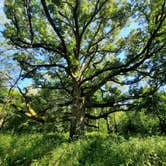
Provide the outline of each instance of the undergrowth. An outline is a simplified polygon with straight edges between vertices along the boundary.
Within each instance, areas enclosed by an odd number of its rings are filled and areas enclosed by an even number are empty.
[[[34,134],[21,134],[23,135],[12,134],[14,135],[2,133],[0,135],[0,165],[3,166],[43,166],[83,166],[161,166],[166,166],[166,137],[164,136],[138,137],[131,137],[127,139],[121,136],[115,135],[107,135],[95,133],[87,134],[86,138],[76,141],[72,143],[68,143],[67,135],[61,135],[53,133],[42,134],[38,133]]]

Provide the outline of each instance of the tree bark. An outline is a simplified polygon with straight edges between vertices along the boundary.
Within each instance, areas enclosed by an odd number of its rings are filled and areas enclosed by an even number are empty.
[[[73,141],[79,139],[79,138],[84,136],[85,117],[85,98],[81,96],[81,92],[79,88],[80,87],[76,87],[74,90],[73,95],[72,112],[71,120],[70,123],[71,121],[70,132],[70,141]]]

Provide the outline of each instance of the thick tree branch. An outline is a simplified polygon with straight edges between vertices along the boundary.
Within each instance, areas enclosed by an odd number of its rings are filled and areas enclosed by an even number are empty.
[[[87,108],[97,108],[112,107],[117,107],[122,106],[130,104],[128,103],[134,100],[146,97],[152,95],[159,89],[160,85],[156,85],[157,86],[152,89],[152,90],[142,93],[141,95],[141,93],[133,95],[127,96],[123,96],[117,99],[112,99],[111,97],[110,101],[98,103],[96,102],[87,102],[86,105]]]
[[[33,43],[34,35],[32,24],[31,8],[30,5],[31,0],[25,0],[25,4],[26,12],[28,20],[29,26],[29,30],[31,37],[31,43]]]
[[[60,32],[60,31],[56,26],[53,20],[54,19],[52,19],[47,7],[46,2],[45,0],[41,0],[42,5],[45,13],[46,14],[46,18],[47,18],[50,24],[54,30],[55,32],[58,36],[61,41],[63,47],[65,52],[66,52],[66,45],[64,39],[64,38]]]
[[[79,27],[79,22],[78,18],[79,16],[79,12],[80,0],[75,0],[75,6],[73,10],[73,15],[74,23],[75,27],[74,32],[76,43],[76,47],[74,51],[75,53],[75,58],[78,59],[80,52],[80,47],[81,41],[80,34],[79,30],[80,32]]]
[[[94,115],[89,114],[85,114],[85,117],[92,120],[95,120],[103,118],[107,118],[111,113],[120,112],[126,112],[130,111],[135,108],[136,108],[137,105],[132,105],[127,108],[128,109],[122,108],[110,108],[109,111],[108,111],[96,116]]]
[[[54,30],[55,32],[58,36],[61,41],[61,43],[63,47],[64,57],[66,60],[68,64],[68,68],[71,69],[71,62],[69,56],[67,52],[67,49],[65,41],[63,35],[61,33],[59,28],[57,28],[52,18],[51,17],[50,12],[49,14],[48,8],[46,4],[46,1],[45,0],[41,0],[42,5],[45,12],[46,17],[48,20],[50,24]]]

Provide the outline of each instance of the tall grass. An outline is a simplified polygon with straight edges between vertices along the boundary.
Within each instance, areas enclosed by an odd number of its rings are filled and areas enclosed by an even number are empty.
[[[34,166],[48,166],[46,165],[55,166],[107,166],[166,166],[166,136],[155,136],[142,138],[136,137],[137,138],[131,137],[127,140],[121,136],[113,135],[101,135],[94,133],[88,135],[83,139],[72,143],[68,143],[65,135],[61,136],[57,134],[49,133],[51,134],[28,134],[20,135],[0,134],[0,166],[16,166],[14,165],[22,166],[20,165],[27,166],[31,165]]]

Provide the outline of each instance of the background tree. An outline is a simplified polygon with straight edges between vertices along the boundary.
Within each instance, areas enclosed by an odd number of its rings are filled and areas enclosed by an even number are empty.
[[[139,107],[140,110],[142,107],[143,111],[144,109],[146,113],[154,116],[154,115],[158,118],[159,122],[159,128],[161,132],[162,133],[166,133],[166,129],[165,131],[166,125],[166,104],[165,106],[166,100],[166,93],[164,92],[159,92],[157,93],[152,94],[154,95],[148,96],[144,99]]]
[[[62,1],[58,0],[43,0],[39,1],[35,0],[10,0],[5,2],[6,12],[7,18],[11,21],[6,26],[4,36],[8,39],[10,44],[15,46],[17,50],[13,56],[19,63],[24,72],[22,78],[30,77],[34,80],[36,87],[51,89],[63,97],[63,101],[59,102],[55,101],[54,106],[67,106],[71,108],[67,118],[71,121],[70,132],[70,138],[73,139],[77,138],[83,134],[85,124],[87,119],[95,119],[107,117],[111,112],[132,110],[135,106],[133,103],[135,99],[142,98],[155,92],[164,82],[163,78],[165,78],[164,72],[165,68],[163,64],[166,45],[166,21],[165,0],[151,1],[134,1],[130,2],[126,1],[102,0],[66,0]],[[95,108],[104,108],[105,106],[110,111],[102,112],[95,116],[90,112]],[[148,86],[149,83],[154,84],[145,90],[141,90],[141,86]],[[122,35],[128,26],[130,33]]]

